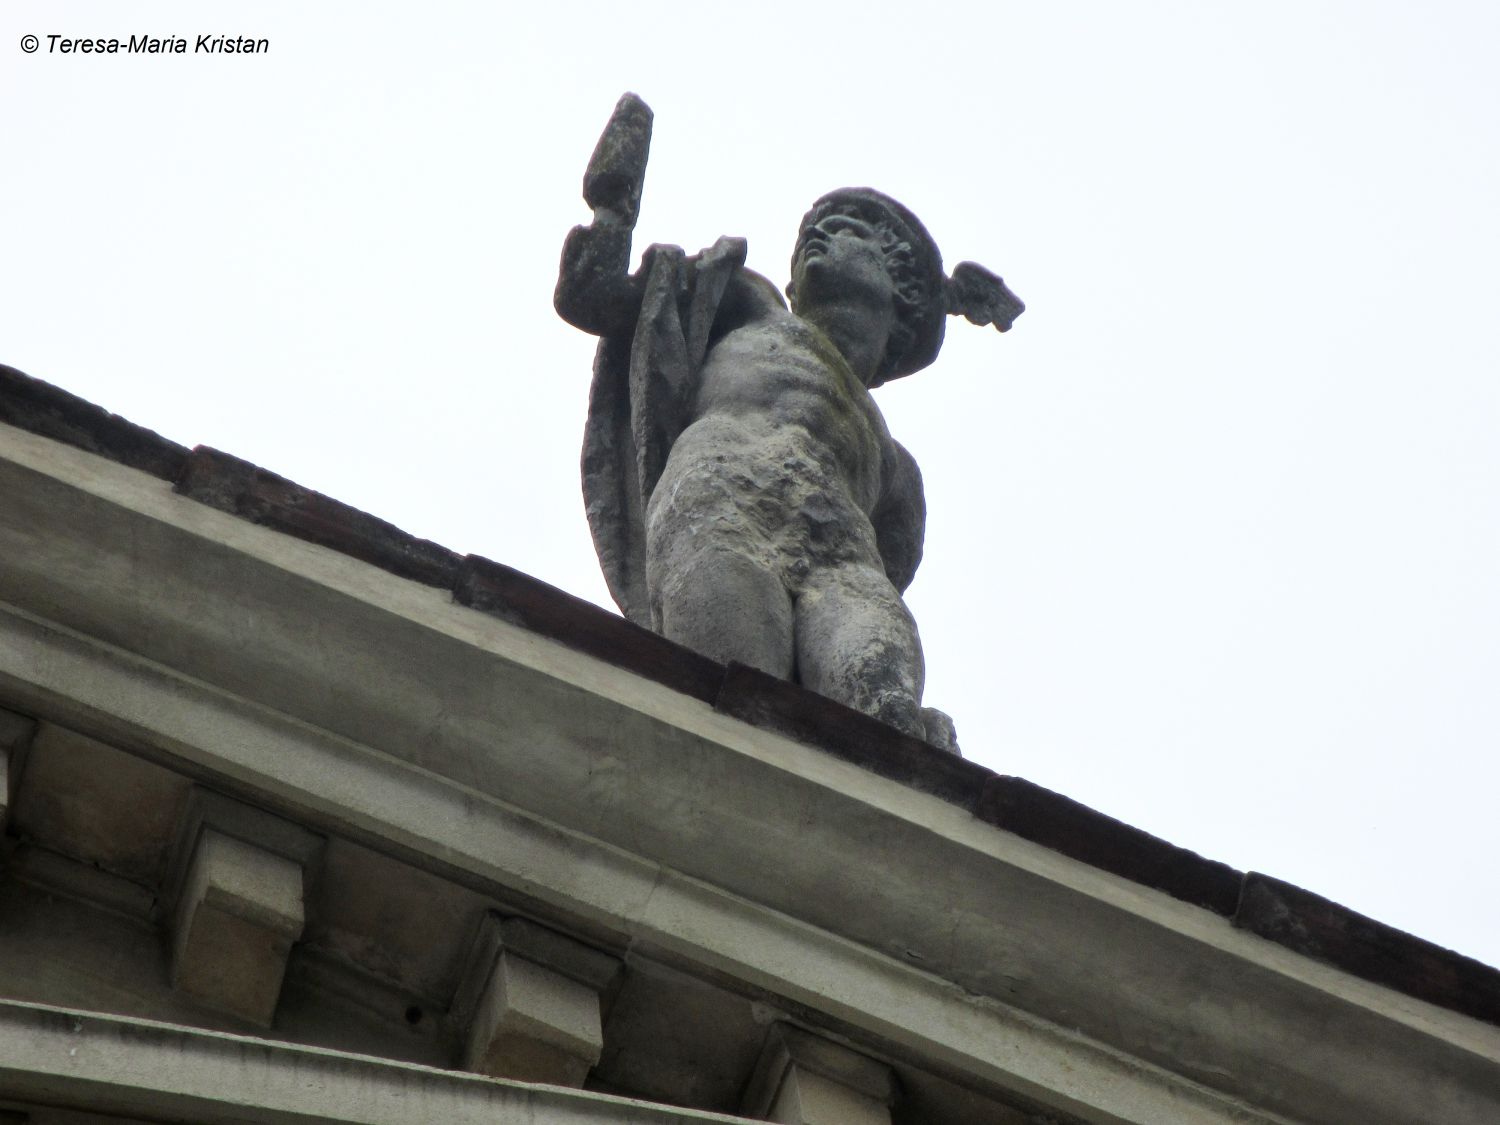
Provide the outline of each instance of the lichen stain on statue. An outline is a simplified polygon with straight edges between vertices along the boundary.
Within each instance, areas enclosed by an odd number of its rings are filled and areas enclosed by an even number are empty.
[[[869,390],[922,369],[937,356],[950,312],[1005,331],[1024,307],[997,276],[970,262],[945,277],[937,247],[921,223],[902,204],[870,188],[844,188],[820,198],[803,219],[793,254],[788,306],[771,282],[744,267],[745,240],[726,237],[692,257],[675,246],[651,246],[633,275],[628,264],[650,142],[652,113],[640,99],[627,93],[616,107],[585,173],[584,198],[595,214],[592,224],[575,228],[565,241],[555,303],[563,319],[599,337],[582,462],[585,504],[593,538],[611,593],[629,619],[722,662],[737,661],[792,680],[956,753],[954,726],[944,713],[921,705],[925,667],[917,627],[901,596],[921,560],[925,515],[921,477],[914,459],[891,435]]]

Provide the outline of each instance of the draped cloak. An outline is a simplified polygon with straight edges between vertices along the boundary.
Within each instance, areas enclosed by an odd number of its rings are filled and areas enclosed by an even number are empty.
[[[678,246],[654,245],[645,253],[641,270],[646,280],[633,336],[603,336],[596,352],[582,455],[582,478],[587,520],[608,588],[627,619],[648,628],[660,625],[652,619],[646,583],[645,512],[672,445],[687,424],[696,382],[725,290],[736,272],[743,268],[746,246],[744,239],[725,237],[691,259]]]

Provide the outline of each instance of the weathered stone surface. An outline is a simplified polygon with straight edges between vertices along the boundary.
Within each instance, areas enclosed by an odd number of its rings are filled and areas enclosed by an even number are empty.
[[[794,1066],[788,1070],[777,1098],[766,1119],[779,1125],[890,1125],[891,1119],[889,1108],[880,1102],[816,1074]]]
[[[598,1060],[603,1046],[601,996],[617,980],[621,967],[618,959],[528,920],[489,913],[483,918],[452,1007],[452,1019],[461,1027],[467,1025],[463,1067],[492,1076],[578,1087]]]
[[[255,1038],[212,1033],[92,1012],[0,1001],[0,1045],[6,1100],[41,1104],[50,1115],[53,1106],[107,1107],[111,1125],[139,1120],[279,1125],[292,1121],[342,1125],[500,1125],[513,1122],[582,1125],[736,1125],[721,1115],[572,1090],[547,1089],[486,1080],[457,1072]],[[74,1122],[65,1110],[45,1121]]]
[[[637,672],[704,702],[712,702],[722,682],[725,669],[706,658],[645,629],[603,611],[599,607],[506,566],[472,554],[464,560],[453,589],[454,601],[559,641],[589,655]]]
[[[871,188],[844,188],[825,196],[804,216],[792,263],[789,308],[768,280],[744,268],[744,240],[724,239],[694,258],[675,247],[652,247],[637,274],[626,274],[650,136],[650,111],[626,94],[606,128],[589,168],[584,191],[595,221],[569,233],[554,304],[568,322],[600,336],[583,462],[585,500],[595,543],[612,593],[630,619],[723,663],[742,663],[803,685],[950,751],[958,749],[951,719],[921,705],[925,668],[917,627],[901,596],[921,560],[926,505],[917,464],[890,434],[869,390],[929,365],[939,352],[949,312],[1006,330],[1023,307],[998,277],[969,262],[947,279],[935,241],[908,208]]]
[[[175,833],[190,785],[184,778],[76,731],[48,722],[39,724],[28,751],[23,785],[14,797],[13,828],[21,837],[59,841],[58,849],[72,858],[146,885],[154,885],[162,874],[162,855]]]
[[[5,827],[18,782],[23,759],[36,729],[36,723],[28,717],[0,708],[0,832]]]
[[[453,583],[460,557],[437,544],[410,535],[391,524],[226,453],[199,445],[186,459],[175,488],[179,493],[213,507],[325,547],[329,547],[424,584],[446,587]]]
[[[1357,913],[1309,891],[1255,871],[1246,875],[1233,925],[1360,977],[1492,1023],[1500,1023],[1500,978],[1491,967]]]
[[[325,842],[323,837],[299,825],[261,809],[200,786],[190,786],[182,802],[174,840],[168,857],[163,884],[163,902],[169,910],[176,905],[182,895],[202,837],[206,831],[250,843],[255,847],[287,860],[306,872],[320,863]]]
[[[1164,892],[1180,900],[1198,905],[1227,917],[1233,914],[1239,901],[1243,873],[1221,862],[1209,860],[1020,777],[991,775],[985,779],[974,807],[975,815],[989,823],[1101,869]]]
[[[28,744],[36,729],[36,723],[30,717],[0,708],[0,749],[18,753]]]
[[[177,911],[172,967],[174,985],[206,1005],[262,1026],[271,1025],[292,944],[301,934],[304,922],[302,867],[287,858],[210,829],[203,830],[188,869]]]
[[[590,1068],[597,1063],[603,1045],[598,996],[592,989],[517,955],[502,951],[477,1007],[466,1050],[465,1067],[486,1075],[576,1087],[581,1085]]]
[[[890,1067],[833,1041],[786,1024],[772,1026],[760,1060],[748,1086],[743,1110],[747,1115],[786,1125],[889,1125],[898,1087]]]
[[[646,956],[783,1006],[789,1016],[893,1062],[902,1080],[901,1120],[974,1125],[1022,1125],[994,1103],[1017,1097],[1060,1120],[1232,1123],[1298,1121],[1491,1125],[1497,1116],[1497,1029],[1362,980],[1139,885],[1146,868],[1098,869],[1112,834],[1086,816],[1046,849],[966,814],[981,778],[938,754],[910,755],[910,779],[898,785],[729,718],[655,682],[275,532],[201,510],[142,473],[0,426],[0,587],[0,702],[143,754],[324,832],[342,833],[611,948],[630,948],[632,988]],[[181,994],[158,996],[159,952],[146,927],[24,884],[12,863],[0,885],[6,995],[224,1028]],[[100,1079],[182,1084],[264,1101],[273,1086],[240,1062],[261,1047],[208,1036],[225,1068],[153,1065],[181,1040],[153,1047],[153,1029],[133,1026],[118,1046],[143,1050],[103,1063],[69,1018],[20,1028],[1,1054],[55,1090],[98,1096]],[[275,1113],[334,1115],[324,1052],[291,1051]],[[697,1012],[726,1074],[748,1074],[765,1029],[722,1018],[717,1007]],[[400,1070],[400,1080],[364,1102],[395,1120],[457,1120],[404,1090],[438,1072]],[[661,1100],[716,1109],[739,1105],[670,1080],[667,1068],[700,1060],[669,1056],[650,1088]],[[589,1084],[622,1093],[641,1090],[607,1067],[617,1039],[651,1034],[611,1014],[604,1057]],[[1053,802],[1009,804],[1000,820],[1052,840]],[[401,1049],[402,1026],[376,1051],[365,1036],[307,1041],[428,1063],[428,1053]],[[525,1106],[561,1093],[444,1073],[441,1081],[510,1092]],[[614,1010],[683,1012],[682,995],[645,992]],[[920,792],[923,758],[956,768],[935,773],[956,809]],[[276,1014],[277,1036],[306,1035],[289,1017],[288,994]],[[1325,954],[1355,934],[1342,926],[1319,937]],[[181,1120],[216,1120],[196,1104],[175,1110]],[[98,977],[63,976],[64,957]],[[155,1086],[137,1104],[161,1112]],[[954,1079],[940,1092],[929,1066]],[[81,820],[48,822],[70,833]]]
[[[168,481],[175,481],[181,473],[188,454],[187,449],[78,397],[6,365],[0,363],[0,421],[100,455]]]

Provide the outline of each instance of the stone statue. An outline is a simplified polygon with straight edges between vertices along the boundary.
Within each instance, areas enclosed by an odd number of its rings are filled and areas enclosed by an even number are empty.
[[[969,262],[945,278],[937,246],[909,209],[871,188],[845,188],[826,195],[804,216],[792,259],[789,308],[771,282],[744,267],[745,241],[726,237],[693,257],[674,246],[652,245],[635,274],[629,273],[630,245],[644,178],[653,115],[642,101],[627,93],[617,106],[586,171],[583,196],[594,212],[593,224],[574,228],[565,242],[555,303],[564,320],[599,337],[582,464],[587,517],[610,590],[626,617],[719,661],[738,661],[796,682],[956,753],[954,726],[942,712],[920,706],[925,668],[916,625],[902,598],[923,554],[925,506],[918,465],[889,432],[869,389],[926,367],[938,354],[949,312],[1006,331],[1024,307],[996,276]]]

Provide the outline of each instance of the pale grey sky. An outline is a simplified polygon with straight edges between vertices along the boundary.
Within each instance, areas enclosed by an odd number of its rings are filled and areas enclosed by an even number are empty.
[[[751,265],[782,284],[798,217],[832,186],[868,183],[901,198],[926,221],[950,264],[971,257],[1001,272],[1030,307],[1008,336],[954,322],[937,365],[877,393],[892,430],[924,467],[930,511],[926,560],[910,596],[929,654],[928,701],[953,713],[968,757],[1040,783],[1213,858],[1287,879],[1457,950],[1500,965],[1500,915],[1490,863],[1500,851],[1500,691],[1497,338],[1500,171],[1500,8],[1488,3],[1021,3],[820,5],[561,4],[522,9],[477,3],[11,3],[0,9],[0,214],[0,359],[173,437],[233,452],[458,550],[479,552],[607,605],[583,521],[576,468],[593,342],[555,319],[549,304],[562,235],[587,217],[578,184],[596,135],[621,91],[637,90],[658,114],[637,248],[658,240],[699,248],[725,232],[749,237]],[[49,53],[49,37],[185,36],[182,57]],[[266,56],[194,55],[202,33],[268,37]]]

